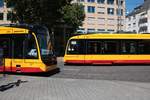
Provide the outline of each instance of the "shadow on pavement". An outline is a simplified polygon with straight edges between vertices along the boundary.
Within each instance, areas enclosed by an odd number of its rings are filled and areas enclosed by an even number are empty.
[[[20,73],[6,72],[2,74],[15,75],[21,75],[32,76],[45,77],[49,77],[55,74],[60,72],[60,69],[58,68],[56,69],[48,72],[36,73]]]
[[[16,82],[9,83],[5,85],[1,85],[0,88],[0,92],[3,92],[12,88],[15,86],[18,87],[21,83],[25,83],[29,81],[16,80],[18,81]]]

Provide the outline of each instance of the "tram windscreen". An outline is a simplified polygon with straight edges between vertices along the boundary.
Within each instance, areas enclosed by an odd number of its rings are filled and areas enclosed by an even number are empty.
[[[41,55],[41,57],[45,59],[46,58],[51,55],[53,55],[53,51],[52,44],[49,34],[48,30],[42,29],[40,30],[38,30],[37,33],[37,38],[39,43]]]

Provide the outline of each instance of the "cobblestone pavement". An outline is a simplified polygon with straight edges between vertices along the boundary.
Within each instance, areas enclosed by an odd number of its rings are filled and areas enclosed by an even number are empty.
[[[141,83],[127,82],[117,81],[97,80],[77,79],[72,79],[56,78],[52,78],[44,77],[46,78],[41,77],[21,76],[12,76],[8,78],[7,82],[5,82],[5,84],[9,82],[13,82],[18,79],[21,79],[29,82],[23,83],[21,83],[19,87],[14,86],[14,87],[10,89],[3,92],[0,92],[0,100],[149,100],[150,98],[150,84],[148,83]]]
[[[150,100],[150,70],[149,66],[63,66],[62,57],[57,60],[59,61],[58,65],[61,69],[61,72],[57,74],[47,77],[36,76],[14,75],[6,75],[6,77],[1,77],[0,80],[0,86],[5,85],[16,82],[18,80],[20,80],[25,81],[19,85],[21,86],[16,86],[16,85],[9,89],[4,91],[0,91],[0,100]]]

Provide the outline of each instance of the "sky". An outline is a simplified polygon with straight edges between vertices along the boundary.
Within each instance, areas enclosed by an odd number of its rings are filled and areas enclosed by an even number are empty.
[[[126,0],[126,8],[127,12],[131,12],[133,9],[144,2],[144,0]]]

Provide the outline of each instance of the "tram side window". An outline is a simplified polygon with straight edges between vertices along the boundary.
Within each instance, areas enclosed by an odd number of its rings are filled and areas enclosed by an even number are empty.
[[[150,40],[140,40],[138,44],[138,45],[139,51],[138,49],[139,53],[140,54],[150,54]]]
[[[118,54],[118,48],[117,50],[118,46],[116,41],[109,41],[105,40],[104,43],[103,47],[103,51],[101,51],[105,54]]]
[[[71,40],[67,49],[67,54],[84,54],[85,52],[85,45],[83,44],[85,44],[84,40]]]
[[[24,54],[25,58],[30,59],[34,59],[38,58],[38,54],[37,49],[36,42],[33,36],[29,37],[31,38],[26,39],[24,43],[25,47],[24,50]]]
[[[38,57],[37,52],[37,50],[35,40],[33,36],[32,36],[28,38],[26,37],[28,36],[23,35],[21,36],[12,36],[14,37],[13,40],[14,56],[14,58],[20,59],[25,58],[30,59],[34,58],[33,59]]]
[[[135,41],[129,41],[125,40],[121,42],[121,47],[120,45],[121,49],[121,54],[137,54],[137,42]]]
[[[20,37],[16,37],[18,38],[14,38],[13,42],[14,50],[14,58],[23,58],[23,44],[24,38]]]
[[[96,40],[88,40],[87,43],[87,54],[101,54],[102,52],[102,43],[100,41]]]

